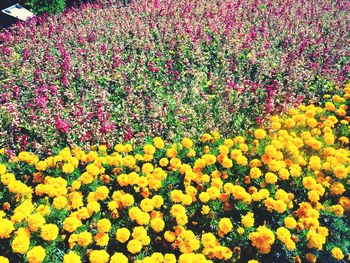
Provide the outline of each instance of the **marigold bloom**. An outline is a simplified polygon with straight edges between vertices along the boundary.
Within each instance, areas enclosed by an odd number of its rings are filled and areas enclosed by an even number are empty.
[[[45,250],[42,246],[35,246],[27,252],[26,256],[29,263],[39,263],[43,262],[46,255]]]

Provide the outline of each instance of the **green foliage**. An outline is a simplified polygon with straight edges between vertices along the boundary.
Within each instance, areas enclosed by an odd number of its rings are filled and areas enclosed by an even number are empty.
[[[29,7],[34,13],[39,14],[46,13],[55,14],[63,12],[63,11],[66,6],[66,0],[28,0],[26,3]]]

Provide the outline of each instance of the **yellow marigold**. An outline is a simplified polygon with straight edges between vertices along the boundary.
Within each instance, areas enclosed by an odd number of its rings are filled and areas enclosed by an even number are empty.
[[[193,147],[193,141],[189,138],[183,138],[183,139],[181,143],[185,148],[189,149]]]
[[[291,239],[291,235],[289,230],[288,229],[283,227],[279,227],[277,230],[277,238],[283,242],[283,243],[287,243],[288,240]]]
[[[170,196],[172,201],[176,203],[180,203],[182,200],[183,194],[181,190],[173,190],[172,192],[171,190]]]
[[[289,216],[285,218],[284,221],[285,226],[289,229],[294,229],[296,227],[297,223],[295,219],[293,217]]]
[[[153,165],[150,163],[146,163],[142,165],[142,169],[141,169],[144,174],[148,175],[152,173],[154,169]]]
[[[69,174],[73,173],[74,169],[74,165],[70,163],[67,163],[63,165],[62,168],[62,172],[68,174]]]
[[[186,214],[177,214],[175,218],[178,225],[184,225],[188,223],[188,218]]]
[[[206,205],[203,205],[201,210],[201,214],[205,215],[209,213],[210,211],[210,207]]]
[[[9,263],[9,259],[3,256],[0,256],[0,263]]]
[[[171,167],[175,169],[179,169],[181,165],[181,160],[177,158],[171,158],[170,163]]]
[[[140,207],[142,210],[142,211],[146,212],[150,212],[154,210],[154,207],[152,199],[147,198],[143,199],[140,203]]]
[[[175,240],[176,236],[174,232],[169,231],[165,231],[164,235],[164,239],[169,242],[171,243]]]
[[[167,157],[170,158],[176,158],[177,156],[177,152],[175,148],[168,148],[166,152]]]
[[[266,136],[266,132],[262,129],[256,129],[254,132],[254,137],[259,140],[261,140],[265,138]]]
[[[69,252],[68,254],[64,255],[63,259],[63,263],[81,263],[81,259],[80,256],[73,251]]]
[[[220,218],[219,225],[219,230],[223,232],[225,234],[226,234],[232,231],[233,227],[231,220],[228,218],[222,218],[221,220]]]
[[[252,241],[252,245],[256,247],[259,251],[259,252],[263,254],[267,254],[269,253],[271,249],[271,245],[274,243],[275,239],[274,233],[269,229],[265,226],[259,226],[255,232],[250,233],[248,237]]]
[[[255,167],[254,167],[250,169],[250,177],[254,179],[256,179],[260,177],[261,175],[261,170],[259,168]]]
[[[136,160],[133,156],[129,155],[128,155],[124,157],[123,160],[123,165],[127,167],[132,168],[136,165]]]
[[[302,182],[304,187],[307,189],[311,189],[316,185],[316,181],[313,177],[307,176],[308,177],[304,177]]]
[[[6,165],[2,164],[0,164],[0,175],[2,175],[6,173],[7,172],[7,168]]]
[[[109,257],[110,257],[108,253],[104,250],[94,250],[90,253],[89,257],[89,261],[92,263],[108,263],[109,261]]]
[[[1,220],[0,218],[0,239],[9,238],[11,234],[14,230],[14,226],[12,222],[10,220],[2,218]]]
[[[45,171],[47,168],[47,163],[44,161],[39,161],[35,166],[38,171]]]
[[[48,241],[53,241],[57,238],[59,230],[57,226],[58,225],[52,224],[47,224],[43,226],[42,225],[40,235],[43,240]]]
[[[162,138],[160,137],[156,137],[153,139],[154,145],[157,149],[163,149],[164,147],[164,142]]]
[[[318,193],[316,192],[318,191],[312,190],[308,192],[308,198],[311,202],[315,202],[319,201],[320,197]]]
[[[340,205],[333,205],[332,207],[331,205],[331,209],[338,217],[342,217],[342,216],[344,212],[344,208]]]
[[[347,177],[347,172],[348,174],[347,168],[343,165],[337,165],[333,170],[333,171],[337,178],[342,179],[348,178]]]
[[[115,253],[114,253],[110,260],[110,263],[127,263],[129,262],[127,257],[122,253],[118,252],[117,252]]]
[[[269,172],[265,174],[265,179],[266,183],[271,184],[275,184],[277,182],[278,178],[274,173]]]
[[[211,135],[207,133],[206,133],[202,135],[201,140],[203,143],[207,142],[213,139]]]
[[[27,220],[28,224],[29,227],[31,231],[35,232],[45,224],[45,219],[41,214],[37,213],[30,215]]]
[[[164,223],[163,219],[159,218],[155,218],[151,220],[151,226],[154,231],[158,233],[162,231],[163,230],[165,226],[165,221]]]
[[[135,254],[141,251],[142,247],[142,245],[140,241],[135,239],[133,239],[129,241],[127,245],[127,249],[130,253]]]
[[[129,229],[125,228],[119,228],[116,233],[116,238],[119,242],[124,243],[130,238],[130,233]]]
[[[17,235],[13,240],[11,244],[12,251],[15,253],[23,254],[29,249],[30,241],[29,237],[25,235]]]
[[[104,219],[100,219],[97,223],[97,227],[99,232],[109,232],[111,228],[111,224],[110,220],[109,220],[105,218]]]
[[[156,150],[154,146],[150,144],[146,144],[143,148],[144,153],[149,155],[153,155],[154,154]]]
[[[63,222],[63,226],[64,230],[65,230],[71,233],[75,231],[78,227],[82,226],[82,221],[77,218],[73,216],[72,216],[65,218],[65,220]]]
[[[249,213],[241,217],[241,222],[244,227],[253,227],[254,225],[254,219],[253,215],[254,215],[253,213]]]
[[[53,205],[57,210],[61,210],[65,208],[66,207],[68,202],[67,203],[67,198],[64,196],[57,196],[59,197],[55,197],[53,201]]]
[[[77,241],[79,245],[83,247],[87,247],[89,245],[93,242],[93,238],[91,233],[87,231],[83,231],[85,232],[82,232],[78,234],[78,238]]]
[[[338,260],[342,260],[344,257],[344,255],[341,249],[337,247],[334,247],[331,251],[333,257]]]
[[[231,159],[230,159],[226,156],[225,156],[222,161],[222,166],[227,169],[231,168],[233,165],[233,163]]]
[[[309,230],[306,237],[308,241],[308,248],[316,248],[317,250],[321,250],[326,241],[326,239],[323,235],[319,234],[315,231],[313,230]]]
[[[27,252],[26,256],[29,263],[39,263],[43,262],[46,255],[45,250],[42,246],[35,246]]]
[[[235,160],[239,165],[246,166],[248,163],[248,159],[244,156],[237,156]]]

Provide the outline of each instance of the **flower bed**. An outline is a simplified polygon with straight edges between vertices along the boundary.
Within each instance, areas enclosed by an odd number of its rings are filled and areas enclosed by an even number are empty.
[[[317,262],[330,262],[346,259],[350,253],[349,214],[350,210],[349,187],[349,114],[350,84],[340,94],[326,95],[322,107],[311,105],[290,109],[284,116],[272,116],[268,127],[253,130],[245,136],[223,137],[217,132],[205,134],[197,140],[186,138],[172,143],[164,142],[159,136],[136,148],[130,143],[115,145],[114,150],[102,145],[86,152],[79,148],[65,148],[55,155],[44,158],[28,152],[20,152],[17,156],[8,150],[2,149],[0,170],[2,191],[1,195],[2,209],[0,213],[0,262],[20,262],[88,262],[98,263],[117,262],[209,262],[258,262]]]
[[[71,10],[60,16],[40,17],[26,25],[21,25],[9,31],[0,32],[0,123],[1,145],[11,148],[44,152],[67,145],[89,146],[97,143],[114,145],[120,138],[143,141],[145,137],[156,136],[171,138],[176,134],[186,132],[193,135],[217,128],[225,135],[239,134],[271,114],[287,110],[291,106],[312,100],[316,103],[328,89],[349,80],[349,29],[347,16],[350,11],[349,1],[312,0],[308,1],[252,1],[226,0],[222,1],[190,0],[170,1],[148,0],[135,2],[124,8],[105,8],[88,5],[81,10]]]

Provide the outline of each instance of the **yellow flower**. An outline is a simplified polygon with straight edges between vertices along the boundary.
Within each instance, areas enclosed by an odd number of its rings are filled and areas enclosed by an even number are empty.
[[[110,263],[127,263],[129,262],[127,257],[122,253],[118,252],[117,252],[115,253],[114,253],[110,260]]]
[[[154,144],[157,149],[163,149],[164,147],[164,142],[161,137],[155,137],[153,140]]]
[[[332,207],[331,205],[331,209],[338,217],[342,217],[342,216],[344,212],[344,208],[340,205],[333,205]]]
[[[254,132],[254,137],[259,140],[261,140],[265,138],[266,136],[266,132],[262,129],[256,129]]]
[[[108,263],[110,255],[104,250],[94,250],[90,253],[89,257],[89,261],[92,263]]]
[[[47,165],[45,161],[39,161],[35,166],[38,171],[45,171],[47,169]]]
[[[274,173],[269,172],[265,174],[265,179],[266,183],[271,184],[275,184],[277,182],[278,178]]]
[[[244,227],[253,227],[254,225],[254,220],[253,213],[249,213],[247,214],[243,216],[242,215],[241,222]]]
[[[74,169],[74,168],[73,164],[69,163],[67,163],[63,165],[62,168],[63,173],[69,174],[73,173]]]
[[[169,163],[168,159],[166,158],[161,158],[159,162],[159,165],[163,167],[167,166]]]
[[[341,249],[337,247],[334,247],[331,251],[333,257],[338,260],[342,260],[344,257],[344,255]]]
[[[170,243],[174,241],[176,237],[175,233],[170,231],[166,231],[164,234],[164,239],[169,242],[170,242]]]
[[[334,182],[331,186],[330,190],[333,195],[340,195],[344,193],[345,191],[344,185],[339,182]]]
[[[39,263],[43,262],[46,255],[45,250],[42,246],[35,246],[27,252],[27,259],[29,263]]]
[[[67,205],[67,198],[64,196],[57,196],[59,197],[55,197],[53,201],[53,205],[57,210],[61,210],[65,208]]]
[[[0,263],[9,263],[9,259],[3,256],[0,256]]]
[[[259,226],[255,232],[250,233],[248,237],[252,241],[252,245],[256,247],[259,251],[259,252],[263,254],[267,254],[269,253],[271,249],[271,245],[274,243],[275,239],[274,233],[269,229],[265,226]]]
[[[57,238],[59,230],[57,226],[58,225],[52,224],[47,224],[43,226],[42,225],[40,235],[42,239],[44,239],[46,241],[53,241]]]
[[[14,230],[14,226],[13,224],[10,220],[6,219],[0,219],[0,239],[9,238],[11,234]]]
[[[109,232],[111,228],[111,223],[108,219],[104,218],[105,219],[100,219],[97,224],[98,231],[101,232]]]
[[[245,231],[243,227],[239,227],[238,226],[237,231],[239,235],[243,235]]]
[[[297,223],[295,219],[293,217],[289,216],[285,218],[284,221],[285,226],[289,229],[294,229],[296,227]]]
[[[193,141],[191,139],[187,138],[183,138],[182,142],[181,143],[184,147],[188,149],[192,148],[193,144]]]
[[[69,252],[68,254],[64,255],[63,259],[63,263],[81,263],[81,259],[80,256],[73,251]]]
[[[164,223],[163,219],[159,218],[155,218],[151,220],[151,226],[154,231],[158,233],[162,231],[163,230],[165,226],[165,221]]]
[[[63,222],[63,226],[64,230],[65,230],[71,233],[75,231],[78,227],[82,226],[81,220],[73,216],[72,216],[65,218],[65,220]]]
[[[82,232],[78,234],[78,238],[77,241],[80,246],[85,247],[86,247],[91,244],[93,240],[92,235],[90,232],[86,231],[85,231],[83,232]]]
[[[250,177],[254,179],[256,179],[260,177],[261,176],[261,172],[259,168],[255,167],[254,167],[250,169]]]
[[[45,219],[41,214],[37,213],[29,216],[27,221],[28,223],[28,225],[31,231],[35,232],[45,224]]]
[[[304,187],[307,189],[311,189],[316,185],[316,181],[313,177],[307,176],[308,177],[304,177],[302,182]]]
[[[205,215],[209,213],[210,211],[210,207],[206,205],[203,205],[201,211],[202,214]]]
[[[231,168],[233,165],[233,163],[231,159],[230,159],[226,156],[225,156],[222,162],[222,166],[227,169]]]
[[[232,231],[233,227],[231,220],[228,218],[222,218],[221,220],[220,218],[219,225],[219,230],[223,232],[225,234],[226,234]]]
[[[149,155],[153,155],[154,154],[156,150],[154,146],[150,144],[146,144],[143,148],[144,153]]]
[[[130,253],[135,254],[141,251],[142,247],[142,245],[140,241],[135,239],[133,239],[129,241],[127,245],[127,249]]]
[[[119,242],[124,243],[130,238],[130,231],[126,228],[119,228],[116,233],[116,238]]]
[[[23,254],[29,249],[30,241],[29,237],[25,235],[17,235],[13,240],[11,244],[12,250],[15,253]]]

